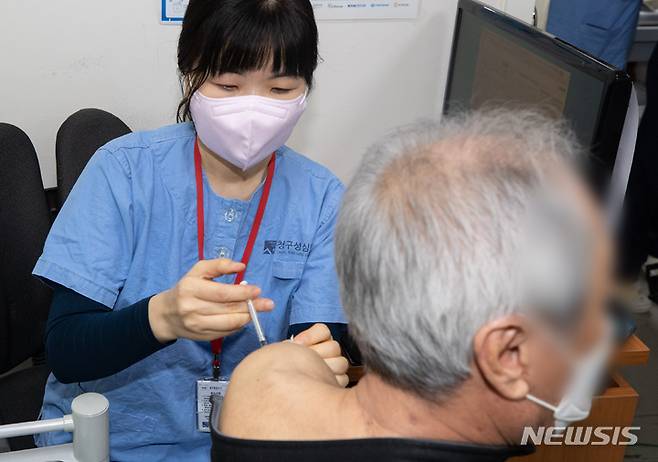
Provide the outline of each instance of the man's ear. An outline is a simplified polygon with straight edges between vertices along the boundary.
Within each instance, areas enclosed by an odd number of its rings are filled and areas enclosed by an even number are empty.
[[[499,395],[510,400],[520,400],[525,398],[529,391],[529,385],[526,380],[529,364],[528,327],[521,316],[511,315],[491,322],[483,326],[475,335],[473,346],[474,360],[484,379]]]

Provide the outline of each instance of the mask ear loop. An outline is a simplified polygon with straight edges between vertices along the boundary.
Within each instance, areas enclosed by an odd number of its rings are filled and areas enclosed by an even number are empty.
[[[548,334],[543,331],[542,335],[548,335],[551,340],[556,344],[559,351],[566,361],[570,368],[575,367],[575,363],[562,343],[559,338],[552,333]],[[557,412],[558,407],[551,404],[529,393],[526,395],[526,399],[540,406],[553,412],[553,413]]]
[[[301,106],[306,103],[309,91],[308,86],[307,87],[304,94],[302,98],[298,104]]]
[[[529,400],[553,412],[557,412],[557,407],[552,405],[547,402],[540,399],[531,394],[527,394],[526,397]]]

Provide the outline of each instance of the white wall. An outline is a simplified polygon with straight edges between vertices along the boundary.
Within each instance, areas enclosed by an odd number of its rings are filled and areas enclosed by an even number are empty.
[[[33,141],[39,155],[45,186],[52,187],[56,183],[54,145],[56,131],[68,115],[83,107],[98,107],[116,114],[135,130],[151,129],[173,122],[180,89],[176,74],[176,43],[180,27],[159,24],[159,0],[116,0],[112,1],[62,0],[54,2],[39,0],[3,0],[3,22],[0,32],[0,121],[13,123],[26,131]],[[317,74],[317,85],[307,112],[289,144],[326,165],[346,181],[350,178],[366,146],[392,127],[418,118],[439,113],[444,90],[457,0],[422,0],[419,20],[408,21],[320,22],[321,54],[324,59]]]
[[[112,2],[81,0],[60,0],[54,3],[35,0],[3,0],[4,20],[0,32],[0,120],[16,124],[27,132],[32,139],[39,155],[45,186],[55,186],[54,140],[58,128],[68,115],[83,107],[99,107],[116,114],[135,130],[149,129],[172,123],[179,94],[175,55],[179,27],[159,25],[159,0],[116,0]],[[442,99],[456,0],[425,0],[422,4],[421,19],[411,22],[320,22],[322,64],[317,74],[317,86],[307,113],[289,144],[328,166],[344,179],[348,179],[365,147],[388,129],[398,124],[438,112]]]
[[[501,10],[506,12],[511,15],[530,24],[534,23],[535,0],[480,0]],[[540,2],[544,0],[539,0]]]

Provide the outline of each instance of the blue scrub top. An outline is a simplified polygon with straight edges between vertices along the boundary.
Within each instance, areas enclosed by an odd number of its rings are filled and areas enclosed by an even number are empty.
[[[636,32],[641,0],[551,0],[547,25],[547,31],[563,40],[620,69],[624,69]]]
[[[116,310],[173,287],[197,261],[196,201],[193,153],[196,134],[192,123],[166,127],[155,131],[130,134],[106,144],[90,160],[55,221],[34,272]],[[283,341],[291,324],[315,322],[344,323],[333,257],[333,233],[344,186],[330,171],[285,146],[277,151],[276,169],[270,196],[245,279],[262,288],[263,295],[275,300],[275,311],[259,315],[269,341]],[[71,412],[71,399],[84,392],[104,393],[110,403],[111,460],[144,462],[165,460],[208,461],[211,437],[196,430],[196,380],[211,373],[210,343],[181,340],[117,374],[104,379],[76,384],[62,384],[51,374],[47,383],[41,418],[55,418]],[[205,258],[225,257],[240,261],[262,192],[262,185],[248,201],[221,198],[212,191],[204,175]],[[241,360],[259,346],[252,324],[224,340],[221,362],[221,374],[228,377]],[[70,442],[70,434],[48,433],[37,436],[38,446]],[[231,284],[234,275],[217,279]]]

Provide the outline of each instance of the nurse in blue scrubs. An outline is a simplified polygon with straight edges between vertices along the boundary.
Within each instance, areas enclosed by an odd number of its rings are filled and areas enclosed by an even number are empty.
[[[58,216],[33,273],[55,288],[46,341],[47,357],[53,371],[46,388],[41,418],[50,419],[69,413],[72,399],[83,392],[102,392],[110,401],[111,459],[121,461],[208,461],[210,445],[208,434],[197,431],[196,380],[210,376],[215,362],[217,375],[227,378],[243,358],[259,346],[245,301],[253,298],[267,339],[278,342],[292,335],[322,355],[340,383],[346,383],[346,364],[335,341],[343,333],[345,320],[341,309],[333,260],[333,232],[344,186],[330,171],[284,145],[304,109],[317,64],[317,31],[310,0],[191,0],[177,47],[184,94],[179,110],[179,124],[152,131],[131,134],[108,143],[92,157]],[[36,438],[40,446],[69,442],[69,434],[47,433]],[[319,338],[306,331],[316,322],[329,326]],[[244,278],[249,285],[235,285]]]

